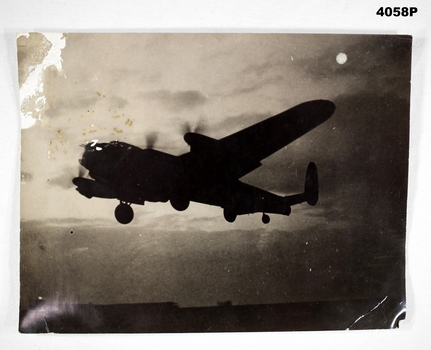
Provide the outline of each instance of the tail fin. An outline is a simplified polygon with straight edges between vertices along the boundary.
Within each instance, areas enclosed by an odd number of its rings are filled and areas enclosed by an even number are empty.
[[[311,162],[310,162],[307,168],[304,190],[305,198],[308,204],[312,206],[316,205],[318,200],[319,193],[318,184],[318,180],[317,167],[315,163]]]
[[[286,204],[290,206],[301,203],[306,201],[309,205],[313,206],[317,204],[319,191],[318,188],[318,181],[317,168],[316,163],[310,162],[307,168],[305,180],[304,191],[303,193],[293,195],[285,197]]]

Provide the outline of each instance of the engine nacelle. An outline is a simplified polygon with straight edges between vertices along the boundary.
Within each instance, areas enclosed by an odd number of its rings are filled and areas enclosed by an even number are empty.
[[[191,149],[191,152],[197,152],[200,150],[205,150],[206,153],[211,153],[215,148],[215,146],[217,142],[217,140],[207,136],[198,133],[188,132],[184,135],[184,139],[186,143],[190,145]]]
[[[105,198],[115,198],[117,197],[114,191],[93,180],[80,177],[76,177],[71,181],[77,186],[76,190],[81,194],[88,198],[96,197]]]

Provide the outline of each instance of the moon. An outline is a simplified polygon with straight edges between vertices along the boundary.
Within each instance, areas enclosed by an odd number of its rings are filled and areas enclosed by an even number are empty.
[[[346,63],[347,59],[347,55],[345,53],[341,52],[337,54],[336,59],[337,63],[341,65],[344,65],[342,64]]]

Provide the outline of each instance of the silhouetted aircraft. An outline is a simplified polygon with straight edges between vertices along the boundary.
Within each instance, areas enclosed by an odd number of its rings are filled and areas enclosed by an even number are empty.
[[[96,197],[117,199],[121,202],[115,209],[115,218],[122,224],[130,223],[134,215],[131,204],[144,205],[145,201],[154,202],[170,202],[173,208],[179,211],[186,210],[191,201],[222,207],[225,220],[233,223],[238,215],[262,212],[262,220],[265,224],[271,221],[267,213],[290,215],[292,205],[306,202],[310,205],[316,205],[318,198],[318,185],[317,166],[310,162],[306,172],[304,192],[297,194],[283,197],[244,183],[238,179],[261,166],[262,160],[316,127],[328,119],[336,109],[332,102],[324,100],[317,100],[304,103],[219,140],[194,132],[185,132],[184,139],[190,147],[190,152],[179,156],[172,155],[149,148],[143,149],[123,142],[93,143],[85,145],[85,150],[80,162],[82,166],[88,169],[90,178],[78,177],[73,179],[77,191],[88,198]]]

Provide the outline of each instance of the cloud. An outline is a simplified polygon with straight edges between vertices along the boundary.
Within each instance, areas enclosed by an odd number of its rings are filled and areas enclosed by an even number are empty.
[[[55,177],[48,179],[49,184],[52,185],[59,186],[64,189],[68,189],[76,186],[71,182],[73,178],[79,175],[77,170],[76,172],[69,167],[68,167],[63,169],[63,170],[60,174]]]
[[[411,53],[411,37],[401,36],[359,36],[353,39],[352,43],[344,46],[341,50],[348,56],[345,64],[341,65],[336,62],[337,49],[329,46],[321,55],[294,60],[296,66],[305,73],[308,78],[315,82],[336,79],[337,85],[342,85],[344,91],[350,94],[357,91],[372,91],[377,94],[383,94],[392,91],[404,91],[410,87]]]
[[[90,109],[94,106],[97,100],[97,97],[90,96],[82,94],[73,97],[65,98],[58,98],[51,102],[48,108],[46,109],[45,114],[49,117],[56,117],[65,113],[73,111]]]
[[[183,305],[214,305],[221,300],[230,300],[235,304],[273,303],[306,300],[313,301],[374,296],[387,292],[394,295],[402,292],[402,285],[395,284],[402,279],[402,270],[398,263],[403,254],[399,241],[394,241],[390,235],[377,234],[360,223],[353,224],[346,228],[336,228],[331,224],[310,224],[305,228],[293,230],[286,220],[285,227],[277,230],[259,229],[205,232],[201,230],[177,231],[174,226],[167,230],[154,229],[149,224],[144,227],[118,226],[109,228],[105,227],[85,226],[75,227],[72,235],[70,228],[41,225],[22,226],[22,262],[23,274],[21,296],[23,304],[31,304],[39,296],[46,298],[57,294],[79,296],[80,302],[111,303],[174,301]],[[103,273],[108,267],[110,274]],[[388,289],[394,283],[396,288]]]
[[[235,115],[228,116],[220,120],[212,121],[208,126],[213,134],[221,138],[232,134],[247,127],[255,124],[268,118],[272,116],[268,111],[267,113],[243,113]]]
[[[79,88],[76,83],[65,77],[64,72],[58,72],[54,67],[48,67],[44,73],[44,82],[45,90],[44,92],[47,98],[47,103],[44,109],[45,115],[49,117],[64,117],[64,113],[86,110],[92,108],[100,97],[95,91],[90,91],[87,89]]]
[[[241,87],[237,88],[226,94],[223,95],[226,96],[236,96],[238,95],[252,93],[259,90],[264,88],[266,86],[272,86],[280,82],[284,79],[282,75],[275,75],[277,76],[273,76],[262,78],[250,79],[251,81],[247,84],[248,83],[244,84],[241,85],[246,85],[245,87]]]
[[[202,105],[204,105],[207,101],[207,97],[200,92],[195,90],[189,90],[173,92],[165,89],[162,89],[157,91],[145,93],[144,97],[149,100],[154,100],[162,104],[162,106],[171,111],[179,111],[190,110]]]
[[[257,78],[260,78],[264,76],[269,74],[274,65],[273,61],[268,60],[262,63],[249,64],[247,67],[242,70],[241,74],[247,75],[251,75]]]
[[[129,101],[126,99],[119,96],[115,96],[111,97],[108,97],[109,101],[109,107],[112,109],[121,109],[125,107],[125,106],[129,104]]]

